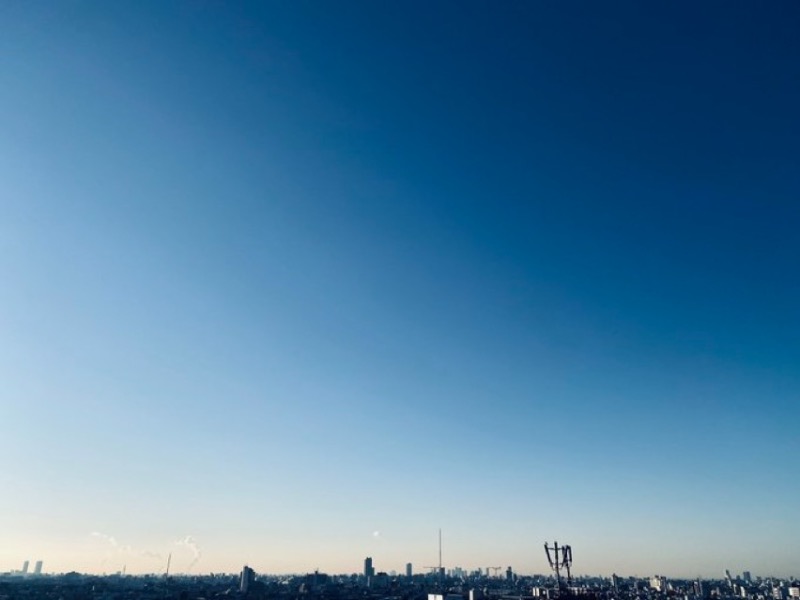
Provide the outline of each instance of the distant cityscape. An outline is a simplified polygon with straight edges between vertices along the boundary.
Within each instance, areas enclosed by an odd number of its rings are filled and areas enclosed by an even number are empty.
[[[646,578],[612,575],[608,577],[572,576],[569,572],[571,549],[565,545],[552,556],[548,549],[547,559],[554,573],[528,576],[519,575],[510,567],[492,566],[468,571],[459,567],[425,566],[420,574],[412,563],[406,563],[404,572],[380,571],[371,557],[365,557],[361,571],[357,573],[333,575],[317,571],[300,575],[280,575],[260,574],[247,565],[237,574],[177,575],[172,574],[130,575],[123,571],[110,575],[91,575],[72,572],[61,574],[43,573],[43,561],[37,560],[32,570],[27,559],[18,570],[0,574],[0,600],[359,600],[563,600],[568,598],[586,600],[786,600],[800,597],[800,583],[794,578],[754,577],[748,570],[733,576],[727,569],[720,579],[675,579],[656,574]]]

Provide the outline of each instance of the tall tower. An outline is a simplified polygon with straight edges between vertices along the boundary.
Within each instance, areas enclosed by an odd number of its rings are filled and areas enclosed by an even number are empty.
[[[567,572],[567,582],[571,585],[571,577],[570,568],[572,564],[572,555],[571,546],[565,544],[559,547],[557,542],[551,547],[545,542],[544,546],[547,558],[550,566],[555,572],[557,588],[560,592],[562,589],[562,582],[560,574],[560,569],[565,568]]]
[[[439,527],[438,534],[438,568],[437,575],[440,581],[443,581],[445,578],[445,569],[442,565],[442,531]]]
[[[43,562],[42,560],[38,560],[35,564],[34,570],[34,574],[37,575],[41,575],[42,570]]]
[[[366,557],[364,563],[364,577],[369,578],[374,577],[375,571],[373,566],[372,557]]]
[[[255,573],[253,569],[245,565],[241,573],[240,580],[240,592],[247,593],[255,579]]]
[[[413,574],[412,567],[412,562],[411,564],[410,562],[406,564],[406,577],[410,579],[411,579]]]
[[[439,550],[439,569],[440,575],[443,575],[443,571],[444,571],[442,564],[442,531],[440,527],[438,532]]]
[[[23,575],[28,573],[29,565],[29,560],[25,560],[23,564],[21,572]]]

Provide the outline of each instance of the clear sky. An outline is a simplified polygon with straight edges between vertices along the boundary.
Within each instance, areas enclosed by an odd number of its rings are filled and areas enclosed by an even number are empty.
[[[444,564],[468,568],[509,565],[522,574],[546,572],[542,542],[556,539],[574,546],[575,572],[720,576],[722,570],[800,576],[800,278],[800,6],[795,2],[101,2],[0,2],[0,456],[0,572],[43,558],[46,571],[161,571],[170,552],[177,572],[237,571],[247,562],[259,572],[356,572],[370,554],[378,571],[437,564],[437,528],[444,530]]]

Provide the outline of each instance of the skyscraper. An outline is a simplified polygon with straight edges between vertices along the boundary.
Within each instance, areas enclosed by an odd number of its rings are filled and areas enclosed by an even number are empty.
[[[407,563],[406,566],[406,577],[410,579],[411,577],[412,579],[412,563]]]
[[[651,589],[655,590],[661,593],[667,593],[667,582],[666,577],[659,575],[654,575],[650,580],[650,585]]]
[[[374,577],[375,572],[372,561],[372,557],[366,557],[364,564],[364,577],[369,578]]]
[[[255,580],[255,573],[253,569],[245,565],[241,573],[240,580],[240,592],[247,593],[250,587]]]
[[[35,564],[34,573],[36,575],[41,575],[42,570],[43,562],[42,560],[38,560]]]
[[[702,580],[698,578],[693,584],[694,590],[695,595],[701,598],[706,598],[706,591],[704,586]]]
[[[29,560],[25,560],[21,571],[22,574],[27,574],[28,572],[29,564]]]

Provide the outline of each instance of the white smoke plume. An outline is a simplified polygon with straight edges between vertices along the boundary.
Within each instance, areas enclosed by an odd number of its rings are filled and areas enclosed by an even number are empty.
[[[90,533],[91,536],[99,538],[104,540],[108,542],[112,547],[117,548],[120,546],[114,537],[100,532],[95,531]]]
[[[121,545],[114,536],[95,531],[90,533],[90,535],[105,541],[110,545],[109,552],[110,553],[116,552],[124,554],[129,554],[133,553],[133,549],[129,544]]]
[[[108,544],[106,553],[100,563],[101,568],[105,570],[107,564],[112,560],[114,556],[124,551],[124,547],[120,547],[119,543],[113,536],[96,531],[90,533],[91,537],[99,539]]]
[[[91,531],[90,536],[106,542],[107,553],[101,564],[105,566],[108,561],[112,560],[121,560],[123,556],[127,556],[138,557],[153,560],[163,561],[166,554],[147,550],[142,551],[127,544],[121,544],[115,537],[108,534],[97,531]],[[192,557],[187,569],[188,572],[198,563],[202,556],[201,549],[192,535],[188,535],[174,542],[175,546],[182,546],[188,549]]]
[[[193,558],[187,568],[188,572],[195,566],[202,556],[201,550],[192,535],[187,535],[182,539],[175,542],[176,545],[187,547],[193,554]]]

